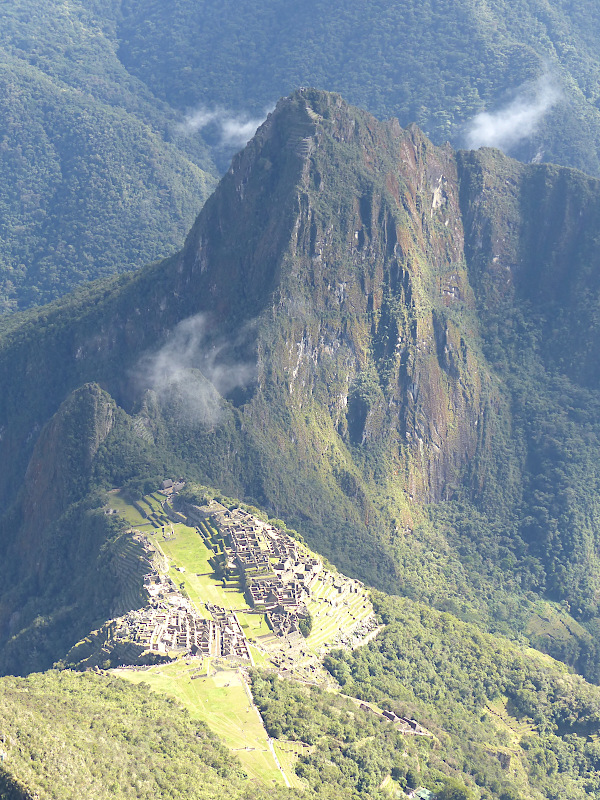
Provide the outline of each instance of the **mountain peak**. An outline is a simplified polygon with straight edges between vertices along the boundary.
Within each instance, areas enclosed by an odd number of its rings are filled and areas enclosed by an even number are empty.
[[[515,396],[504,375],[529,359],[526,379],[540,381],[541,395],[556,389],[545,377],[546,364],[573,342],[555,310],[560,288],[569,285],[582,330],[577,346],[591,365],[594,312],[582,290],[593,259],[566,275],[564,265],[576,263],[576,253],[593,254],[598,184],[566,169],[519,165],[495,151],[457,155],[448,147],[435,147],[414,125],[404,130],[394,121],[381,122],[330,94],[305,88],[281,102],[238,156],[199,216],[180,254],[87,299],[45,310],[43,321],[12,329],[1,352],[0,382],[10,388],[18,365],[23,381],[2,397],[0,456],[14,468],[2,478],[2,496],[8,500],[22,484],[39,432],[68,394],[89,381],[98,383],[121,405],[119,428],[99,450],[103,463],[94,474],[123,485],[122,456],[109,457],[110,448],[122,447],[132,481],[146,458],[176,459],[178,475],[188,469],[198,479],[285,516],[344,570],[393,591],[413,579],[400,572],[401,559],[413,556],[399,531],[413,531],[423,503],[465,498],[509,530],[521,530],[541,564],[547,558],[537,544],[551,534],[531,520],[527,529],[517,516],[527,485],[529,463],[517,447],[537,453],[542,441],[522,429],[518,446],[506,433],[535,392]],[[573,562],[569,591],[593,604],[595,587],[579,589],[583,567]],[[549,260],[541,261],[534,246],[543,228]],[[574,446],[564,453],[565,463],[582,449]],[[187,413],[191,402],[204,413]]]

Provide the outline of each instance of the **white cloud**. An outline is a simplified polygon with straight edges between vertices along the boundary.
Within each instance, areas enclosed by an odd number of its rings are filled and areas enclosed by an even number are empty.
[[[236,388],[248,385],[254,379],[255,369],[254,364],[237,362],[227,356],[231,344],[224,341],[208,343],[208,322],[205,315],[199,314],[182,321],[174,328],[164,346],[155,353],[146,355],[141,359],[135,372],[139,384],[156,392],[161,402],[166,403],[188,423],[214,424],[220,417],[223,404],[222,397]]]
[[[533,135],[549,110],[560,101],[562,93],[559,83],[546,72],[537,81],[520,87],[513,101],[493,112],[481,112],[468,124],[465,137],[467,146],[472,150],[483,146],[494,147],[507,151]]]
[[[182,123],[178,127],[178,131],[185,135],[190,135],[211,126],[216,128],[221,146],[232,147],[243,147],[252,137],[267,116],[267,112],[261,117],[252,117],[247,114],[237,114],[222,108],[210,110],[204,107],[200,107],[187,115]]]

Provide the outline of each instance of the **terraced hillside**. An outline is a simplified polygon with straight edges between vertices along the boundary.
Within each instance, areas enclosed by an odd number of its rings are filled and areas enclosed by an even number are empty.
[[[323,561],[300,541],[235,505],[228,508],[214,501],[204,506],[178,504],[189,512],[178,511],[176,494],[156,492],[134,502],[116,490],[109,493],[106,513],[116,514],[131,525],[117,556],[122,574],[131,578],[131,588],[140,583],[140,561],[132,558],[128,545],[147,548],[144,608],[108,622],[73,647],[65,661],[80,668],[109,667],[129,681],[147,683],[160,692],[179,699],[195,718],[203,720],[240,758],[249,773],[261,781],[275,780],[287,786],[301,785],[293,769],[299,748],[281,741],[276,745],[288,767],[284,770],[251,697],[249,671],[254,666],[326,686],[335,686],[322,666],[322,657],[335,646],[358,646],[379,630],[365,586],[323,565]],[[244,573],[241,549],[234,550],[236,535],[238,547],[248,534],[260,541],[257,552],[270,556],[258,578],[254,567]],[[275,598],[254,600],[251,591],[266,584],[279,585],[285,608]],[[286,587],[303,579],[302,602],[286,602]],[[300,605],[300,623],[310,621],[302,633],[294,621]],[[285,555],[284,581],[275,567]],[[225,649],[235,630],[239,631],[234,648]],[[200,641],[199,630],[207,632],[205,642]],[[169,639],[170,626],[178,630]]]
[[[128,500],[124,494],[115,491],[109,494],[108,513],[116,513],[133,526],[116,556],[122,575],[140,579],[139,551],[134,560],[129,552],[133,542],[142,543],[147,553],[141,564],[145,566],[145,597],[161,608],[183,603],[200,619],[210,621],[219,612],[234,615],[250,646],[249,663],[256,655],[258,662],[311,672],[318,657],[335,645],[356,645],[366,640],[377,627],[372,607],[365,586],[323,565],[322,559],[300,541],[238,507],[227,508],[213,501],[208,506],[189,506],[189,516],[174,508],[173,496],[154,494],[137,501]],[[264,553],[265,563],[261,572],[244,564],[246,533],[256,537],[258,553]],[[179,655],[168,645],[158,644],[157,634],[147,642],[165,656]],[[74,664],[85,650],[87,665],[91,654],[81,642],[70,652],[69,661]],[[219,657],[213,646],[209,657]]]

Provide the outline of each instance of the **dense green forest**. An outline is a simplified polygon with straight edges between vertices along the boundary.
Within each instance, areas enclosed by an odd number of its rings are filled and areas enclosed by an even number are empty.
[[[324,661],[345,694],[375,705],[375,709],[350,702],[348,698],[258,671],[251,676],[254,697],[271,735],[312,746],[300,757],[296,770],[310,786],[333,798],[340,787],[352,798],[378,797],[378,788],[388,774],[407,792],[418,784],[455,798],[580,798],[596,796],[599,786],[598,744],[596,738],[600,708],[600,692],[548,658],[502,639],[483,634],[477,627],[457,621],[451,614],[436,612],[419,603],[376,594],[375,602],[386,628],[372,643],[355,651],[336,651]],[[379,707],[416,721],[431,735],[409,736],[375,711]]]
[[[312,0],[291,6],[280,0],[234,3],[204,2],[200,13],[194,0],[180,0],[168,5],[141,0],[123,0],[119,34],[119,58],[160,97],[179,109],[216,105],[259,113],[301,84],[333,91],[382,118],[397,116],[403,126],[415,121],[437,144],[449,139],[455,146],[464,143],[464,126],[476,113],[508,103],[518,88],[548,71],[564,95],[537,134],[514,153],[527,160],[536,156],[598,174],[597,152],[600,134],[598,38],[600,34],[600,11],[592,0],[574,5],[562,0],[494,0],[486,3],[422,0],[402,0],[392,3],[381,0],[370,3]]]
[[[71,4],[21,1],[3,5],[0,14],[0,142],[0,310],[5,312],[47,302],[67,292],[77,284],[147,264],[179,248],[194,218],[216,181],[211,154],[200,138],[177,138],[176,127],[180,117],[127,72],[116,57],[115,23],[119,3],[94,4],[82,2]]]
[[[379,704],[403,716],[414,716],[444,742],[440,762],[434,747],[430,757],[431,766],[455,766],[480,787],[481,797],[544,797],[548,798],[596,796],[600,786],[597,734],[600,709],[599,691],[538,653],[519,648],[499,637],[493,638],[471,625],[460,622],[451,616],[408,601],[379,596],[375,599],[387,629],[373,643],[353,653],[339,651],[326,659],[326,664],[348,694]]]

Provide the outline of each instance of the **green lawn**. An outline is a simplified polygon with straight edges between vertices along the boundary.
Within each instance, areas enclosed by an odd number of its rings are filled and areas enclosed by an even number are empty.
[[[109,499],[107,505],[116,510],[123,519],[133,527],[139,528],[145,530],[153,526],[148,520],[143,518],[139,512],[124,498],[120,492],[113,492],[109,494]]]
[[[303,743],[284,740],[273,740],[273,745],[281,766],[287,776],[292,788],[301,789],[305,789],[307,785],[295,774],[295,766],[299,755],[311,752],[314,748]]]
[[[256,646],[250,645],[249,647],[255,666],[260,667],[265,667],[272,666],[272,663],[266,655],[259,650]]]
[[[212,554],[194,528],[179,524],[174,524],[175,538],[165,540],[161,534],[157,535],[156,542],[167,557],[171,560],[169,575],[177,585],[184,584],[185,591],[201,613],[205,603],[209,602],[228,609],[248,609],[249,607],[241,591],[230,588],[223,588],[222,581],[216,578],[208,561]],[[181,572],[175,567],[183,567],[185,571]]]
[[[259,636],[265,634],[270,630],[264,614],[246,613],[241,612],[236,615],[244,631],[247,638],[254,639]]]
[[[216,670],[211,666],[210,676],[191,680],[191,670],[198,666],[196,661],[189,666],[182,659],[177,663],[158,666],[145,671],[113,670],[115,674],[134,683],[146,682],[157,692],[178,699],[187,709],[192,717],[204,721],[237,756],[250,776],[264,783],[273,782],[284,786],[284,780],[274,761],[268,746],[268,738],[259,714],[252,706],[245,686],[236,669]],[[292,777],[286,769],[288,780]]]

